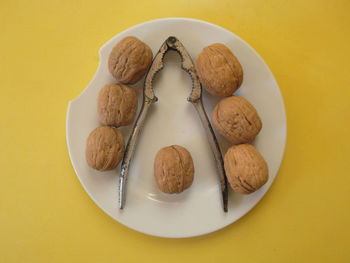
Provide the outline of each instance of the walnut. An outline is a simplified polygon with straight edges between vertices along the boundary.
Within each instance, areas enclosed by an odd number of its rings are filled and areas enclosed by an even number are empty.
[[[111,74],[120,82],[124,84],[133,84],[140,80],[146,72],[151,64],[153,55],[151,50],[148,45],[141,41],[137,38],[132,36],[128,36],[123,39],[115,45],[110,54],[108,62],[108,67]]]
[[[136,93],[132,88],[122,84],[107,84],[101,89],[99,93],[97,107],[99,118],[102,123],[106,125],[111,125],[117,127],[128,125],[132,123],[134,119],[136,112],[138,103]]]
[[[255,108],[250,102],[243,98],[239,96],[231,96],[220,101],[215,107],[212,113],[212,121],[214,126],[219,133],[229,141],[235,144],[245,143],[252,142],[257,135],[260,131],[262,127],[262,123],[260,118]]]
[[[239,145],[235,145],[229,148],[224,158],[224,165],[227,177],[230,184],[234,191],[243,194],[249,194],[257,190],[263,186],[267,182],[268,178],[268,168],[267,163],[255,147],[249,144],[243,144]]]
[[[189,152],[183,147],[176,145],[165,147],[159,150],[155,158],[154,167],[154,174],[156,182],[159,188],[162,192],[171,194],[176,193],[180,193],[186,189],[190,187],[193,181],[194,173],[194,167],[192,158]]]
[[[108,126],[102,126],[93,130],[90,134],[87,139],[86,146],[86,159],[89,166],[97,170],[103,171],[110,170],[116,168],[120,161],[124,153],[124,139],[122,134],[117,128],[113,128]]]
[[[197,56],[195,63],[195,67],[199,77],[200,81],[203,85],[206,90],[211,94],[215,96],[229,96],[233,94],[240,86],[243,80],[243,72],[241,64],[231,51],[231,50],[224,45],[219,43],[218,43],[207,46],[203,49],[201,53]]]

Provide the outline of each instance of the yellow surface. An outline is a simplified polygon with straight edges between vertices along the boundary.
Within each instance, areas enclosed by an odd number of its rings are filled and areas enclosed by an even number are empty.
[[[2,1],[0,3],[0,172],[0,262],[216,262],[350,262],[350,86],[350,1],[228,1],[220,0],[190,1],[186,0],[164,1],[149,0],[145,1]],[[285,157],[277,179],[261,202],[247,215],[237,222],[217,232],[196,238],[173,240],[147,236],[129,229],[116,222],[101,211],[86,194],[75,175],[70,162],[65,141],[65,121],[68,101],[79,95],[93,76],[99,62],[98,48],[116,34],[129,27],[147,20],[170,16],[193,17],[221,25],[243,38],[263,57],[276,77],[284,97],[288,121],[288,136]]]

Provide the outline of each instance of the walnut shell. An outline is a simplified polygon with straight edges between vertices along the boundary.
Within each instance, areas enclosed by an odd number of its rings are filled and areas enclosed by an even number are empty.
[[[212,121],[214,126],[218,132],[230,142],[236,144],[252,142],[257,135],[260,131],[262,127],[262,123],[260,118],[255,108],[250,102],[243,98],[239,96],[231,96],[220,101],[215,107],[212,113]]]
[[[215,96],[229,96],[233,94],[240,86],[243,80],[243,70],[241,64],[231,51],[231,50],[224,45],[225,44],[215,43],[204,48],[201,53],[197,57],[195,63],[195,67],[199,77],[200,81],[203,85],[206,90],[211,94]]]
[[[138,103],[137,98],[136,92],[132,88],[122,84],[107,84],[100,90],[97,103],[97,109],[100,121],[106,125],[111,125],[117,127],[128,125],[132,123],[134,119],[136,112]]]
[[[128,36],[123,39],[114,46],[110,54],[108,62],[108,67],[111,74],[120,82],[124,84],[133,84],[140,80],[149,68],[151,64],[153,55],[151,50],[148,45],[141,41],[137,38],[132,36]]]
[[[190,187],[193,181],[194,173],[194,167],[192,158],[189,152],[183,147],[176,145],[165,147],[159,150],[155,158],[154,167],[154,176],[157,184],[159,188],[162,192],[171,194],[176,193],[180,193],[189,187]]]
[[[108,126],[102,126],[93,130],[88,137],[86,143],[86,149],[85,153],[87,162],[89,166],[97,170],[103,171],[110,170],[116,168],[122,158],[124,151],[124,139],[122,134],[117,128],[113,128]]]
[[[243,194],[249,194],[257,190],[263,186],[267,182],[268,178],[268,168],[267,163],[255,147],[249,144],[242,144],[240,145],[235,145],[230,147],[227,152],[224,158],[224,164],[226,175],[230,184],[234,191]]]

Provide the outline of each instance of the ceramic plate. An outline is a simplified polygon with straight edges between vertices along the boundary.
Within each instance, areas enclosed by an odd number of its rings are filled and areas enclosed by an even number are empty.
[[[68,107],[66,131],[68,148],[73,167],[83,187],[96,204],[111,217],[127,227],[150,235],[175,238],[197,236],[218,230],[236,221],[254,207],[268,190],[275,178],[283,157],[286,139],[286,120],[284,104],[279,88],[273,75],[263,60],[247,43],[231,32],[216,25],[197,20],[180,18],[167,18],[147,22],[128,29],[112,38],[100,50],[100,63],[95,76],[80,96],[70,102]],[[269,180],[261,189],[250,195],[241,195],[229,190],[229,213],[223,213],[221,196],[214,159],[203,128],[194,107],[186,99],[191,89],[191,79],[180,67],[180,59],[177,53],[172,51],[166,54],[164,70],[156,75],[154,89],[159,101],[152,106],[140,135],[128,177],[126,206],[123,211],[118,209],[118,181],[120,170],[120,163],[116,171],[100,172],[90,169],[85,160],[85,142],[90,132],[100,125],[98,118],[96,107],[98,93],[102,86],[115,81],[108,72],[107,61],[112,47],[123,38],[130,35],[135,36],[149,45],[155,55],[164,40],[171,35],[176,36],[184,45],[194,60],[199,53],[205,46],[217,42],[223,43],[229,47],[241,62],[244,73],[244,80],[237,94],[249,100],[256,108],[263,122],[263,128],[253,143],[268,163],[269,171]],[[174,144],[182,145],[189,150],[193,158],[195,169],[195,177],[191,187],[179,195],[167,195],[159,191],[153,177],[153,164],[155,155],[160,148]],[[203,91],[203,103],[210,119],[213,107],[219,100]],[[143,79],[133,86],[138,95],[140,109],[142,98]],[[223,153],[231,145],[216,133]],[[133,125],[120,128],[127,142]]]

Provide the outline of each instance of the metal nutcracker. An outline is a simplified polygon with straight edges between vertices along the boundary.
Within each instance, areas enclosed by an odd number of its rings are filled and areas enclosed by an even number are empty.
[[[170,36],[162,45],[155,57],[145,79],[143,93],[143,102],[141,110],[134,125],[131,135],[128,141],[122,162],[119,180],[119,205],[120,209],[124,208],[126,196],[126,184],[131,160],[134,153],[138,136],[142,127],[149,108],[152,104],[158,100],[154,93],[152,86],[152,82],[156,73],[160,71],[164,66],[164,55],[170,50],[176,51],[180,56],[182,61],[181,64],[182,69],[190,75],[192,80],[192,90],[187,100],[193,104],[198,113],[207,135],[209,143],[215,158],[222,194],[223,209],[226,213],[228,209],[228,186],[224,168],[222,155],[217,140],[207,116],[202,101],[202,88],[193,63],[190,56],[180,41],[175,36]]]

